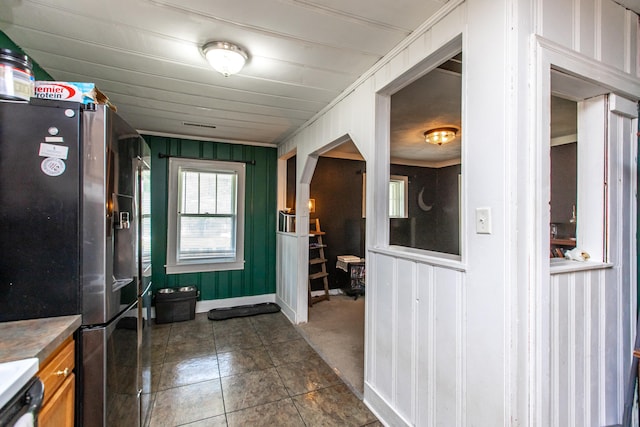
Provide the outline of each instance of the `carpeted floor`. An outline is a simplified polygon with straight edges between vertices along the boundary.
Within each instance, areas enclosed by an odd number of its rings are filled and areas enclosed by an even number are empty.
[[[356,300],[345,295],[332,295],[330,301],[321,301],[309,308],[309,321],[305,324],[298,325],[298,329],[311,345],[352,390],[356,394],[361,398],[363,394],[364,360],[364,297],[360,297]]]

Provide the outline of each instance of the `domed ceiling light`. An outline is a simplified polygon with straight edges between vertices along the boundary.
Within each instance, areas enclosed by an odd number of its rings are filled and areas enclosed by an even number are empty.
[[[424,132],[425,142],[436,145],[442,145],[451,142],[456,136],[458,129],[451,127],[443,127],[429,130]]]
[[[226,77],[239,72],[243,67],[248,58],[247,52],[238,46],[228,42],[216,41],[207,43],[203,46],[202,50],[206,58],[212,67]]]

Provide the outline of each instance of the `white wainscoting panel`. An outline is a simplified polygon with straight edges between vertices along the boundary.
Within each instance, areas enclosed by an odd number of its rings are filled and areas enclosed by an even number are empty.
[[[604,269],[552,275],[550,301],[550,343],[549,347],[550,361],[550,426],[600,426],[617,424],[622,413],[624,383],[630,360],[630,355],[622,350],[629,345],[620,345],[630,338],[622,339],[623,331],[623,313],[628,313],[629,303],[621,300],[621,285],[616,279],[616,269]]]
[[[366,341],[368,345],[366,354],[368,373],[365,386],[365,401],[372,400],[378,409],[381,401],[396,413],[399,418],[390,424],[463,426],[464,372],[465,352],[463,346],[464,311],[463,272],[445,267],[379,253],[370,253],[368,264],[375,270],[372,274],[376,283],[368,283],[367,300],[369,315]]]
[[[294,323],[296,323],[296,306],[298,291],[297,275],[298,263],[298,238],[295,233],[288,233],[278,232],[276,238],[276,248],[277,252],[276,257],[277,261],[276,278],[276,301],[281,308],[282,312]]]

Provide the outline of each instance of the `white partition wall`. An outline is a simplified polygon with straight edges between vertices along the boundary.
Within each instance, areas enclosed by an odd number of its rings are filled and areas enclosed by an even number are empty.
[[[612,0],[448,0],[437,15],[427,21],[323,111],[278,148],[281,155],[297,150],[298,208],[308,196],[308,177],[303,170],[322,147],[348,134],[367,160],[367,279],[365,337],[365,402],[387,426],[603,426],[621,422],[622,388],[629,367],[635,328],[636,290],[636,251],[637,101],[640,97],[638,61],[638,16]],[[463,138],[461,196],[461,255],[457,260],[388,245],[387,190],[389,171],[389,95],[418,76],[456,45],[463,52],[462,115]],[[603,88],[602,96],[607,97],[606,148],[606,220],[600,224],[605,233],[600,262],[549,266],[549,101],[553,68]],[[306,322],[306,233],[278,236],[278,298],[294,322]],[[480,207],[492,210],[492,234],[476,234],[475,211]],[[298,223],[307,220],[301,209]]]
[[[637,211],[636,188],[637,160],[637,105],[612,94],[608,100],[606,145],[608,196],[608,263],[581,268],[575,266],[551,267],[551,280],[542,286],[548,286],[548,304],[540,308],[539,327],[547,331],[549,339],[539,345],[548,348],[548,407],[541,410],[543,424],[551,426],[606,426],[620,423],[624,405],[624,391],[630,368],[635,334],[635,318],[637,295],[636,272],[636,225]]]
[[[530,252],[534,267],[528,276],[531,284],[529,328],[532,345],[528,365],[533,368],[529,391],[533,409],[530,414],[531,425],[570,426],[603,426],[621,424],[624,404],[624,385],[629,375],[635,330],[636,297],[637,145],[637,119],[638,79],[616,68],[574,51],[556,42],[534,35],[532,39],[535,69],[532,102],[536,117],[549,117],[548,93],[558,91],[578,100],[578,206],[583,227],[578,229],[578,248],[588,248],[594,259],[586,263],[550,264],[544,252],[535,248],[549,248],[549,232],[545,227],[549,222],[549,134],[544,125],[534,128],[532,167],[535,185],[526,192],[538,195],[533,212],[535,227],[530,227]],[[625,24],[629,11],[615,15],[621,19],[618,29],[629,37],[636,37],[637,28]],[[566,81],[558,88],[551,84],[550,70],[559,70]],[[619,94],[632,97],[633,102]]]
[[[298,239],[296,235],[292,233],[278,232],[276,238],[276,248],[277,252],[276,257],[278,264],[276,270],[276,301],[285,315],[293,322],[297,324],[297,313],[296,309],[298,296],[297,277],[297,273],[299,262],[299,252],[297,244]]]
[[[375,271],[368,270],[373,277],[368,284],[376,291],[367,295],[367,306],[369,313],[366,325],[369,339],[366,350],[367,358],[367,401],[380,412],[390,425],[460,425],[464,418],[464,397],[465,357],[461,357],[465,349],[465,301],[464,274],[458,270],[402,258],[382,252],[371,254],[368,262],[375,266]],[[386,413],[380,408],[393,407],[394,413]]]

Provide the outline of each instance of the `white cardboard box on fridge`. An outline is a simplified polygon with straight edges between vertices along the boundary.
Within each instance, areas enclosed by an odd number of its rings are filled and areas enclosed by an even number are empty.
[[[35,81],[35,97],[39,98],[79,102],[86,104],[91,103],[108,105],[111,109],[116,110],[115,106],[110,103],[108,97],[97,88],[94,83],[84,82],[39,81]]]

